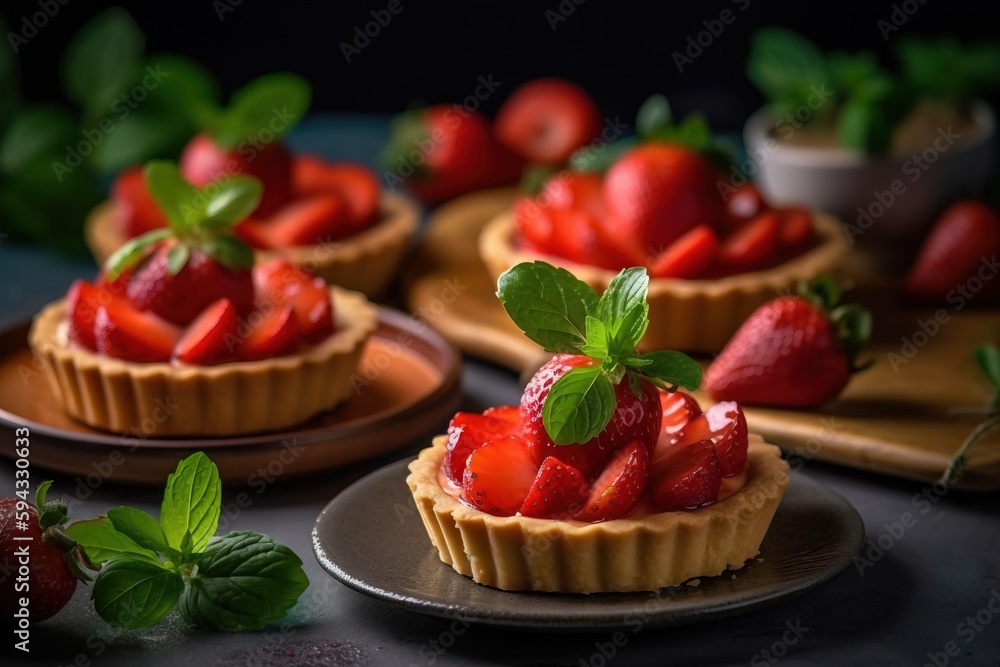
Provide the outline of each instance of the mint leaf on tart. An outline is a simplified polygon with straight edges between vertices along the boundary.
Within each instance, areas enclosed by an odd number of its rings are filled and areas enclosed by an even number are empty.
[[[215,538],[221,508],[221,483],[216,465],[201,451],[181,461],[175,472],[168,477],[159,521],[144,511],[129,507],[112,508],[104,518],[74,522],[63,529],[95,566],[102,566],[93,586],[92,599],[98,614],[113,627],[138,628],[157,623],[179,605],[186,620],[201,628],[218,631],[236,631],[261,628],[285,616],[310,583],[295,552],[258,532],[242,531]]]
[[[624,269],[611,282],[603,295],[564,269],[537,261],[520,263],[499,276],[497,295],[510,317],[526,336],[550,352],[582,354],[591,358],[594,364],[575,368],[558,379],[551,388],[542,411],[543,424],[553,442],[560,445],[586,442],[601,433],[611,419],[616,405],[614,386],[627,379],[634,393],[639,378],[645,378],[662,389],[673,392],[680,387],[696,390],[701,382],[702,370],[699,364],[682,352],[658,351],[640,354],[636,348],[648,328],[648,275],[643,267]]]

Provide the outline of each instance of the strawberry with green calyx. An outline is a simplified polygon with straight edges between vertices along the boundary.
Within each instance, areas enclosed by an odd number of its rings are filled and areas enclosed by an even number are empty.
[[[34,504],[18,498],[0,498],[0,563],[9,574],[0,583],[0,611],[5,619],[12,619],[19,610],[19,602],[23,597],[29,600],[28,610],[31,620],[37,622],[51,617],[66,605],[74,593],[78,580],[86,582],[93,580],[93,570],[97,569],[88,559],[83,549],[65,533],[63,526],[68,520],[66,503],[61,500],[46,502],[46,494],[52,483],[46,480],[39,485]],[[16,588],[18,564],[26,553],[30,559],[27,588]]]
[[[248,177],[234,176],[222,185],[199,189],[184,179],[174,164],[167,162],[150,162],[146,168],[146,176],[152,195],[167,217],[169,226],[131,239],[110,257],[106,266],[106,281],[113,281],[124,271],[133,271],[125,292],[133,307],[140,311],[148,310],[176,325],[187,325],[210,304],[222,298],[229,298],[241,314],[253,307],[253,282],[249,271],[254,261],[253,251],[230,231],[256,207],[261,195],[261,182]]]
[[[939,481],[944,484],[949,485],[957,478],[964,466],[965,457],[970,447],[989,431],[1000,426],[1000,347],[994,344],[984,343],[976,347],[974,354],[978,367],[993,390],[993,397],[986,410],[986,419],[975,428],[961,445],[949,463]]]
[[[795,407],[814,407],[830,401],[840,394],[853,373],[867,366],[856,366],[856,357],[870,339],[872,323],[871,313],[857,305],[839,305],[840,291],[835,281],[826,275],[809,284],[799,286],[800,295],[781,297],[764,304],[747,319],[706,371],[705,388],[715,400],[729,400],[749,404]]]
[[[212,183],[223,183],[232,176],[241,174],[258,178],[263,184],[263,195],[254,211],[259,216],[268,216],[291,197],[291,178],[292,158],[281,138],[303,118],[311,102],[311,87],[303,77],[289,73],[274,73],[259,77],[232,95],[228,107],[224,109],[206,105],[197,110],[203,132],[191,139],[180,157],[180,169],[187,180],[200,188]]]
[[[701,367],[679,351],[657,351],[640,354],[635,350],[648,325],[647,276],[644,268],[625,269],[614,278],[603,296],[565,270],[542,262],[525,262],[512,267],[499,278],[497,295],[513,321],[529,338],[557,356],[538,372],[526,388],[520,408],[523,427],[538,464],[550,455],[571,464],[588,476],[598,472],[616,450],[637,439],[650,454],[659,435],[661,411],[657,387],[673,390],[680,386],[696,389],[701,382]]]

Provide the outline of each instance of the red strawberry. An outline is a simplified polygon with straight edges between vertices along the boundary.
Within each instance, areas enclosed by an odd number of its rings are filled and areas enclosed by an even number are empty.
[[[238,358],[247,361],[259,360],[278,356],[292,349],[300,341],[300,329],[292,306],[288,304],[271,309],[266,312],[256,311],[250,314],[238,329],[239,341],[235,348],[235,353]]]
[[[719,242],[710,225],[702,224],[685,233],[649,262],[650,276],[656,278],[678,278],[689,279],[698,277],[711,266],[717,255]]]
[[[94,332],[96,315],[99,308],[103,305],[108,305],[114,302],[125,302],[121,297],[116,295],[109,287],[96,286],[82,280],[77,280],[72,285],[67,295],[68,335],[70,340],[90,350],[97,350],[97,345]]]
[[[649,470],[650,454],[647,444],[639,441],[632,441],[615,452],[605,468],[593,483],[591,493],[584,502],[582,510],[573,517],[582,521],[595,522],[615,519],[624,516],[636,506],[645,489]]]
[[[588,477],[598,472],[617,448],[633,440],[643,443],[650,452],[655,447],[661,424],[661,409],[657,388],[646,379],[639,380],[640,396],[634,396],[627,378],[615,386],[616,406],[611,420],[602,432],[584,444],[555,445],[542,424],[542,410],[550,389],[557,380],[574,368],[593,364],[594,360],[586,356],[558,354],[540,368],[526,386],[520,404],[520,413],[525,436],[537,464],[549,456],[553,456],[573,466]]]
[[[811,211],[803,207],[789,206],[776,209],[780,219],[779,244],[784,251],[794,251],[809,245],[814,237],[813,216]]]
[[[990,261],[996,264],[996,256],[1000,251],[1000,214],[980,201],[962,200],[953,204],[942,213],[932,227],[906,277],[904,292],[907,297],[917,302],[940,303],[956,293],[956,289],[962,287],[984,266]],[[1000,296],[1000,278],[983,282],[983,291],[979,298]]]
[[[831,312],[837,316],[834,322],[826,312],[835,306],[836,298],[830,298],[823,308],[815,297],[809,299],[789,295],[764,304],[747,319],[706,371],[703,386],[716,400],[731,400],[746,404],[804,407],[818,406],[835,398],[843,389],[852,373],[854,356],[867,341],[871,325],[868,313],[854,306],[842,306]]]
[[[297,320],[300,336],[309,342],[319,342],[334,331],[333,307],[326,283],[303,268],[294,265],[283,258],[276,258],[253,268],[253,274],[258,304],[271,303],[276,306],[291,305]]]
[[[469,455],[487,442],[515,435],[520,432],[520,420],[517,406],[502,406],[488,409],[482,413],[458,412],[452,419],[447,430],[448,444],[443,463],[443,468],[451,481],[461,485]]]
[[[551,209],[548,214],[552,227],[552,238],[550,242],[551,253],[577,263],[590,264],[595,255],[596,238],[593,230],[596,223],[590,214],[585,211],[568,209]]]
[[[174,352],[175,358],[183,363],[205,365],[227,361],[234,359],[228,342],[237,334],[238,314],[236,308],[229,299],[220,299],[204,310],[185,331],[176,346]]]
[[[604,221],[612,234],[629,237],[653,254],[660,252],[687,231],[700,224],[714,225],[721,214],[721,200],[716,191],[714,172],[705,160],[695,152],[679,146],[660,144],[644,144],[629,151],[610,167],[604,179],[604,199],[609,215]]]
[[[551,254],[553,226],[550,214],[551,207],[541,205],[531,198],[525,197],[519,197],[515,202],[512,209],[512,214],[519,237],[525,249],[536,252]]]
[[[718,499],[722,478],[716,449],[710,441],[699,441],[685,446],[667,448],[662,452],[658,450],[651,465],[650,476],[650,497],[655,508],[662,511],[692,509],[712,503]]]
[[[747,183],[737,188],[729,194],[725,202],[725,217],[729,227],[734,228],[756,217],[768,209],[767,204],[760,192],[753,184]]]
[[[579,471],[570,465],[550,456],[545,459],[540,466],[536,477],[520,509],[520,515],[531,517],[557,519],[566,519],[580,511],[587,499],[590,491],[587,481]]]
[[[435,204],[471,190],[516,182],[520,178],[522,166],[521,160],[497,142],[485,117],[460,105],[438,105],[429,108],[404,114],[394,121],[389,145],[383,153],[384,167],[388,174],[387,181],[393,190],[397,184],[405,183],[424,203]]]
[[[744,413],[737,403],[730,401],[724,401],[710,407],[705,413],[695,417],[673,435],[673,447],[681,447],[702,441],[712,442],[718,455],[721,476],[726,477],[742,473],[746,465],[748,445],[748,430]]]
[[[776,211],[766,211],[737,229],[722,241],[719,247],[718,258],[721,263],[740,270],[748,270],[761,267],[774,260],[777,255],[779,232],[782,223]]]
[[[267,217],[291,197],[291,155],[281,140],[274,140],[258,150],[254,144],[241,145],[242,150],[220,148],[207,134],[198,134],[190,140],[180,157],[179,164],[181,172],[186,179],[196,186],[203,187],[211,183],[222,183],[234,175],[245,175],[258,178],[263,184],[263,196],[254,216]]]
[[[77,578],[67,561],[67,555],[63,548],[49,537],[49,532],[41,526],[38,508],[35,504],[14,498],[0,498],[0,571],[5,575],[0,578],[0,610],[6,622],[13,624],[14,614],[20,610],[20,600],[27,597],[29,618],[32,623],[42,621],[53,616],[69,602],[76,588]],[[19,576],[19,568],[24,566],[22,549],[28,549],[31,565],[25,568],[27,577]]]
[[[560,164],[565,162],[573,152],[597,138],[601,123],[600,114],[592,98],[580,87],[567,81],[551,78],[544,78],[530,81],[516,88],[500,107],[494,125],[497,136],[502,143],[527,161],[542,164]]]
[[[347,206],[343,198],[337,193],[328,193],[296,199],[285,204],[268,219],[253,218],[245,221],[236,227],[235,232],[254,246],[269,248],[282,248],[311,245],[340,239],[351,233]]]
[[[471,506],[493,515],[504,516],[514,515],[521,507],[537,476],[538,465],[533,459],[526,443],[518,435],[491,441],[474,450],[468,458],[462,486],[462,499]]]
[[[180,330],[170,323],[163,320],[152,313],[133,310],[123,301],[116,301],[98,308],[95,318],[94,332],[97,349],[102,355],[140,363],[164,362],[169,360],[180,337]]]
[[[154,201],[148,189],[142,167],[132,167],[121,172],[112,185],[111,194],[117,217],[123,226],[122,230],[126,238],[131,238],[152,230],[167,226],[167,218]]]
[[[253,306],[253,282],[249,270],[225,268],[201,250],[191,249],[188,261],[176,275],[170,275],[168,268],[168,255],[173,244],[166,242],[158,245],[153,253],[136,268],[126,290],[128,298],[137,310],[148,310],[170,322],[181,325],[187,325],[210,304],[222,298],[231,300],[240,313],[248,312]]]
[[[689,394],[679,390],[672,393],[660,390],[659,395],[662,413],[662,433],[672,436],[678,432],[693,419],[701,415],[702,411],[696,399]]]
[[[600,175],[586,172],[580,173],[562,171],[546,180],[537,198],[539,202],[551,208],[567,210],[572,209],[586,211],[600,218],[604,213],[603,188],[603,181]]]
[[[370,225],[377,217],[381,192],[377,177],[367,167],[351,163],[329,163],[315,156],[304,156],[293,159],[292,168],[292,187],[293,195],[298,198],[332,193],[340,196],[346,205],[345,219],[350,231],[358,231]]]

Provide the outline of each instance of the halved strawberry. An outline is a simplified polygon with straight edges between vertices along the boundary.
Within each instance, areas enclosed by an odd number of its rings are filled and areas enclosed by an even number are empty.
[[[238,314],[235,305],[228,299],[223,298],[215,302],[203,311],[184,332],[174,350],[174,356],[178,361],[189,364],[207,365],[231,360],[234,358],[229,347],[230,342],[237,332]]]
[[[672,393],[660,390],[659,395],[662,412],[662,428],[661,432],[671,436],[679,432],[693,419],[703,414],[702,410],[696,399],[688,393],[678,390]]]
[[[469,455],[462,485],[462,499],[473,507],[497,516],[512,516],[520,509],[537,475],[538,468],[524,440],[516,435],[488,442]]]
[[[633,509],[638,502],[646,486],[650,458],[649,451],[644,442],[632,441],[616,451],[602,472],[595,480],[581,510],[573,517],[581,521],[596,522],[620,518]]]
[[[284,258],[276,258],[253,268],[253,277],[258,304],[269,303],[279,306],[290,304],[294,310],[302,338],[309,342],[317,342],[332,333],[334,328],[334,309],[326,283],[320,278],[314,276],[305,269],[292,264]]]
[[[718,499],[722,477],[717,450],[711,441],[703,440],[684,446],[669,447],[662,451],[658,450],[651,465],[650,476],[650,497],[655,508],[662,511],[697,508],[714,502]]]
[[[758,267],[774,259],[777,253],[779,233],[781,224],[779,216],[775,211],[766,211],[733,232],[721,242],[718,255],[719,261],[731,267],[746,269]]]
[[[351,229],[347,222],[348,209],[344,200],[339,194],[327,193],[291,201],[279,208],[275,214],[258,225],[251,225],[254,236],[267,241],[272,248],[279,248],[311,245],[336,240],[349,234]]]
[[[94,334],[97,351],[106,356],[141,363],[163,362],[169,360],[180,336],[180,329],[151,313],[137,311],[128,306],[123,300],[117,300],[99,307],[95,315]]]
[[[540,466],[536,477],[520,509],[520,515],[531,517],[557,519],[566,519],[580,511],[589,496],[590,488],[585,478],[576,468],[553,457],[547,457]]]
[[[346,220],[350,228],[355,231],[363,229],[373,222],[378,212],[381,193],[378,180],[374,173],[362,165],[350,163],[329,163],[315,156],[304,156],[294,159],[291,173],[293,194],[297,197],[306,197],[331,193],[339,195],[346,204]]]
[[[98,309],[104,305],[108,305],[115,301],[125,301],[108,287],[97,286],[82,280],[75,280],[67,294],[66,310],[68,317],[68,330],[67,334],[70,340],[90,350],[97,350],[95,335],[95,320]]]
[[[235,346],[236,356],[243,360],[258,360],[278,356],[289,350],[300,341],[300,329],[292,306],[287,304],[272,309],[266,315],[259,311],[252,312],[245,321],[240,323],[238,330],[241,339]]]
[[[520,431],[520,418],[517,406],[501,406],[488,409],[482,413],[459,412],[452,418],[447,430],[448,444],[443,463],[446,474],[454,483],[461,484],[469,455],[487,442],[514,435]]]
[[[702,224],[685,233],[649,262],[650,276],[656,278],[678,278],[689,279],[698,277],[715,261],[719,245],[717,236],[709,225]]]
[[[789,206],[776,209],[780,219],[779,242],[782,249],[786,251],[793,251],[808,245],[812,241],[814,234],[812,211],[803,207],[795,206]]]
[[[704,440],[712,442],[717,451],[722,476],[730,476],[742,473],[747,461],[748,431],[745,417],[740,405],[733,401],[724,401],[712,406],[703,414],[693,419],[674,436],[675,446],[683,446]]]

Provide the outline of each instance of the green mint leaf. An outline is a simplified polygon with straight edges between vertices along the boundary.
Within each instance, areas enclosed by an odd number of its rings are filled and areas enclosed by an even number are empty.
[[[208,127],[222,115],[220,86],[217,78],[210,70],[196,60],[173,53],[162,53],[149,56],[146,63],[148,68],[157,73],[161,72],[165,74],[156,87],[150,90],[149,96],[156,106],[163,107],[172,124],[178,127],[190,128],[185,139],[196,133],[199,128]]]
[[[231,269],[251,269],[254,264],[254,254],[252,249],[244,242],[234,236],[221,236],[203,240],[198,246],[218,262]]]
[[[181,610],[189,621],[201,627],[217,631],[256,630],[283,617],[306,589],[309,582],[302,568],[302,562],[293,551],[264,535],[249,531],[239,531],[214,540],[205,551],[197,569],[181,599]]]
[[[603,150],[597,150],[593,147],[587,146],[579,149],[572,154],[569,159],[569,166],[572,171],[602,173],[608,170],[612,164],[628,151],[636,147],[640,142],[639,137],[632,136],[610,142]]]
[[[655,94],[650,97],[639,107],[636,118],[636,130],[641,137],[647,138],[653,136],[655,132],[671,123],[672,119],[672,110],[666,97],[661,94]]]
[[[172,232],[168,229],[157,229],[127,241],[109,257],[106,264],[107,280],[112,281],[123,271],[138,263],[144,256],[147,248],[157,242],[170,237]]]
[[[44,507],[48,490],[50,489],[53,483],[52,480],[45,480],[40,483],[36,491],[35,501],[36,507],[40,508],[40,509]]]
[[[884,153],[888,148],[892,134],[892,127],[878,99],[853,98],[845,104],[841,110],[837,126],[837,138],[843,146],[867,154]]]
[[[545,401],[542,412],[543,424],[549,436],[556,445],[585,443],[603,431],[613,415],[616,403],[615,388],[600,366],[584,366],[572,369],[553,384]]]
[[[167,261],[167,268],[170,275],[175,276],[182,270],[187,263],[190,256],[190,249],[188,245],[184,243],[179,243],[169,250]]]
[[[177,116],[168,108],[148,102],[132,111],[124,120],[114,116],[104,116],[114,124],[114,130],[104,136],[88,159],[88,164],[101,174],[112,175],[132,165],[144,163],[150,159],[178,153],[195,130],[192,124],[185,119]]]
[[[182,546],[185,536],[189,531],[193,547],[190,551],[195,552],[203,550],[217,530],[221,503],[221,483],[217,467],[203,452],[198,452],[179,462],[175,472],[168,477],[161,510],[161,524],[169,546],[183,550]]]
[[[84,24],[69,42],[63,56],[61,69],[63,85],[67,96],[85,110],[85,117],[89,120],[95,120],[110,110],[113,102],[128,92],[141,77],[144,47],[144,34],[127,11],[119,7],[114,7],[95,16]]]
[[[648,304],[646,300],[649,279],[645,269],[641,267],[634,267],[621,271],[611,282],[608,288],[600,298],[598,306],[598,317],[608,326],[610,341],[611,354],[615,359],[634,351],[648,325]]]
[[[30,163],[41,161],[48,169],[48,176],[52,175],[51,162],[64,159],[66,145],[79,142],[80,130],[77,120],[64,108],[50,105],[41,105],[23,110],[12,119],[9,126],[0,135],[0,171],[13,175],[26,168]]]
[[[263,143],[265,138],[269,141],[280,137],[302,120],[311,103],[311,87],[307,80],[300,76],[290,73],[275,73],[259,77],[233,95],[217,126],[209,130],[219,147],[231,149],[244,142],[253,141]]]
[[[551,352],[570,352],[579,353],[586,340],[586,317],[596,311],[599,298],[596,292],[588,285],[574,276],[568,270],[540,262],[522,262],[508,270],[499,277],[497,295],[513,322],[532,340]]]
[[[610,328],[609,335],[611,342],[611,356],[620,360],[634,355],[636,346],[643,337],[649,325],[648,305],[645,301],[641,304],[636,304],[622,316],[615,321]]]
[[[210,199],[204,209],[204,218],[201,224],[204,228],[212,230],[225,230],[244,220],[258,207],[262,194],[262,183],[256,178],[244,176],[233,176],[223,185],[219,189],[218,193]]]
[[[91,596],[98,615],[113,627],[136,628],[149,626],[165,617],[175,606],[184,589],[184,580],[178,572],[166,569],[160,565],[129,557],[117,559],[105,565],[96,579]]]
[[[166,536],[158,520],[146,512],[133,507],[123,506],[108,510],[107,515],[109,521],[118,532],[127,536],[139,546],[152,551],[161,551],[168,547]]]
[[[997,393],[996,401],[1000,401],[1000,348],[996,345],[983,343],[977,346],[974,353],[975,358],[978,366],[984,375],[994,388]]]
[[[93,520],[76,521],[66,526],[65,531],[69,536],[83,547],[88,558],[96,565],[112,560],[125,555],[158,564],[160,560],[154,552],[139,545],[132,539],[123,533],[117,530],[107,517]]]
[[[603,360],[609,356],[609,340],[607,328],[601,320],[591,316],[587,316],[586,321],[586,339],[587,343],[581,347],[581,352],[590,357]]]
[[[191,228],[201,222],[200,215],[203,209],[194,204],[201,195],[197,188],[184,179],[175,163],[157,160],[148,162],[144,170],[148,187],[153,198],[166,216],[171,226],[176,230],[183,231]]]
[[[700,365],[686,354],[677,351],[667,350],[648,352],[639,356],[641,360],[652,362],[651,363],[635,370],[644,376],[670,384],[693,390],[698,389],[701,383],[702,375],[702,369]]]
[[[813,43],[793,31],[783,28],[773,27],[759,30],[751,37],[751,51],[746,65],[748,78],[773,102],[784,100],[792,105],[800,99],[803,103],[808,98],[809,87],[822,84],[829,77],[823,55]]]

